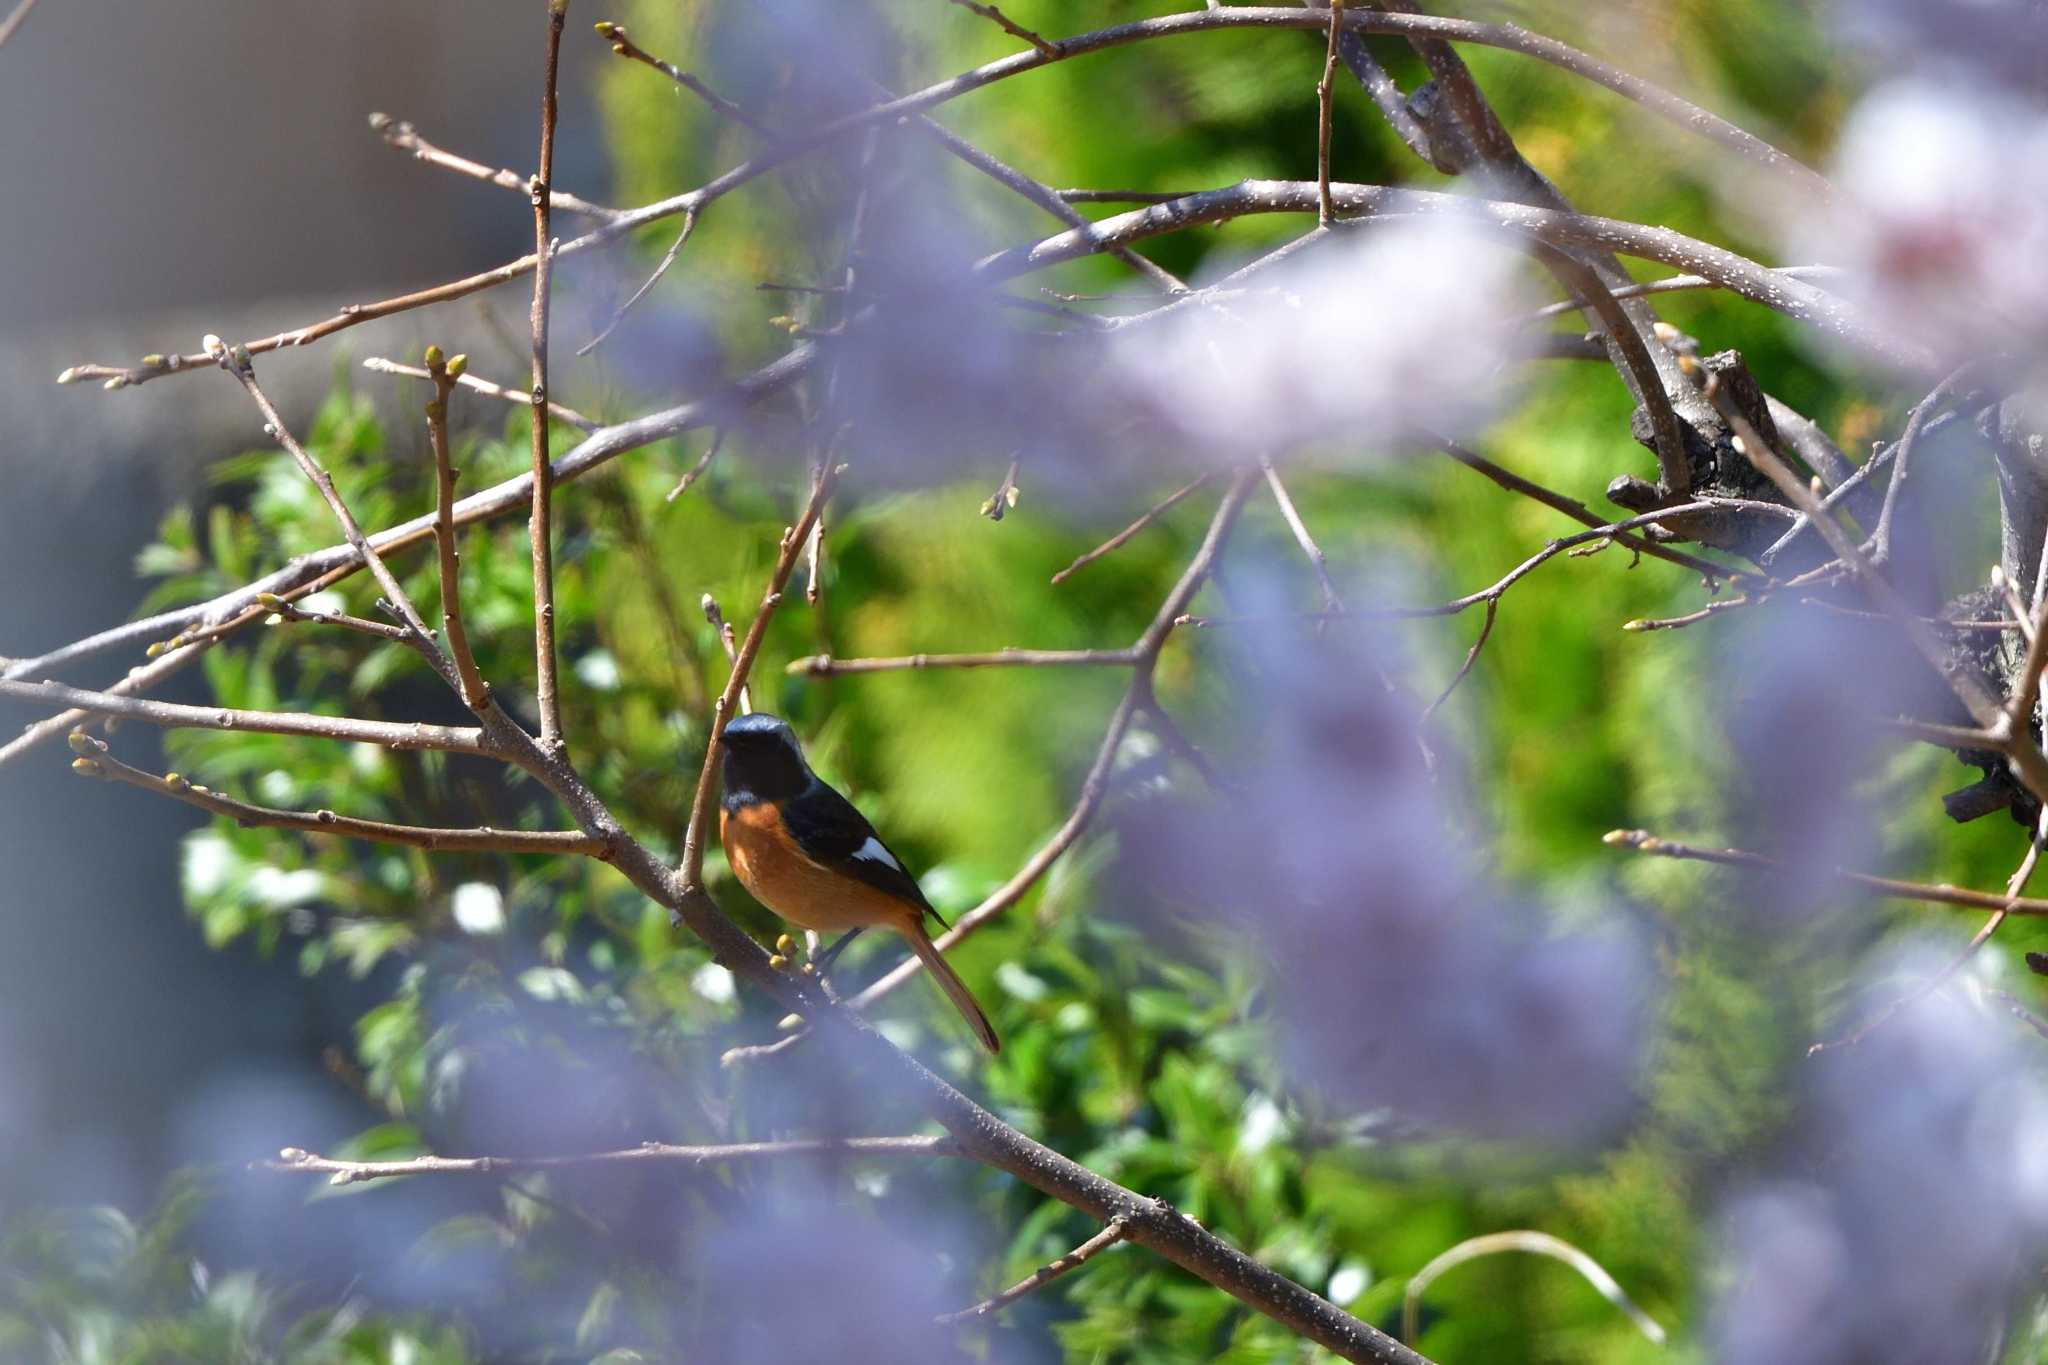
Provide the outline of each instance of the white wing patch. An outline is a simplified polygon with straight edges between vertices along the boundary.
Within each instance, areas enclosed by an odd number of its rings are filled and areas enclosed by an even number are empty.
[[[876,837],[870,836],[851,856],[856,859],[866,860],[879,863],[900,872],[904,869]]]

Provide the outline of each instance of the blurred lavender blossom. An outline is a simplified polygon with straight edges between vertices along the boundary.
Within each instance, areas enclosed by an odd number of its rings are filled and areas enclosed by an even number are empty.
[[[1173,447],[1190,447],[1216,460],[1235,461],[1256,450],[1279,451],[1317,440],[1382,447],[1420,429],[1450,433],[1472,430],[1513,396],[1506,369],[1517,338],[1511,321],[1538,304],[1526,264],[1499,232],[1432,217],[1358,225],[1233,285],[1225,279],[1151,323],[1116,332],[1110,369],[1115,387],[1136,395],[1144,411]]]
[[[1933,346],[1949,365],[2006,351],[2037,359],[2048,336],[2048,119],[2039,108],[1993,89],[1911,78],[1886,85],[1864,98],[1850,118],[1832,170],[1841,194],[1828,211],[1795,225],[1791,255],[1842,264],[1852,273],[1842,286],[1884,326]]]
[[[1128,822],[1127,867],[1153,892],[1244,935],[1272,969],[1271,1005],[1285,1064],[1303,1088],[1354,1111],[1380,1110],[1477,1136],[1565,1144],[1597,1140],[1632,1112],[1652,984],[1644,946],[1619,914],[1606,907],[1575,914],[1573,929],[1553,930],[1542,908],[1496,885],[1483,871],[1471,832],[1479,821],[1431,771],[1418,746],[1417,707],[1377,681],[1395,651],[1383,634],[1352,621],[1322,636],[1281,616],[1270,626],[1234,628],[1227,647],[1258,710],[1244,717],[1255,746],[1235,802],[1199,810],[1151,802]]]
[[[1758,1364],[1844,1365],[1882,1359],[1948,1363],[1997,1359],[1996,1338],[2014,1298],[2034,1280],[2048,1244],[2048,1167],[2037,1136],[2048,1123],[2048,1091],[2008,1021],[1936,996],[1892,1020],[1853,1047],[1829,1050],[1813,1060],[1798,1143],[1778,1175],[1737,1193],[1724,1208],[1722,1243],[1731,1281],[1714,1309],[1716,1358]],[[1939,955],[1925,947],[1900,953],[1890,965],[1912,980],[1939,970]],[[1884,1004],[1898,987],[1888,982],[1874,992]]]

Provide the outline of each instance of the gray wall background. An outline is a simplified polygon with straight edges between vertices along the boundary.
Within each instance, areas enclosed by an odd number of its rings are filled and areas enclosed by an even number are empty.
[[[254,410],[219,377],[193,375],[115,393],[51,382],[66,364],[196,348],[199,335],[254,336],[502,261],[530,248],[531,219],[524,198],[426,167],[386,148],[364,121],[372,109],[411,119],[440,146],[523,173],[533,165],[544,10],[541,0],[299,0],[41,0],[0,56],[0,655],[29,655],[127,616],[141,594],[131,562],[170,502],[190,494],[207,459],[261,442]],[[110,1201],[141,1213],[176,1165],[212,1161],[234,1188],[211,1232],[227,1257],[277,1254],[262,1242],[305,1197],[302,1182],[233,1174],[235,1162],[291,1142],[329,1142],[365,1120],[318,1065],[322,1044],[343,1039],[363,1002],[340,980],[302,981],[289,962],[207,951],[178,903],[176,844],[197,813],[67,774],[61,746],[0,772],[0,1224],[40,1205]],[[597,198],[608,188],[590,109],[591,72],[610,56],[588,31],[604,11],[577,6],[566,37],[557,182]],[[423,322],[408,318],[263,362],[263,373],[294,424],[302,423],[346,356],[418,350]],[[444,342],[479,333],[476,304],[464,300],[427,320]],[[297,1245],[275,1269],[346,1275]],[[127,667],[110,659],[72,669],[69,680],[95,686]],[[515,286],[496,305],[523,319],[524,297]],[[0,724],[12,729],[33,713],[0,705]],[[496,359],[484,371],[517,377],[517,365]]]

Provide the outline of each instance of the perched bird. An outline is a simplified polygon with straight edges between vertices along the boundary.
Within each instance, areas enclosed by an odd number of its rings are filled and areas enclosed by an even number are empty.
[[[757,712],[734,719],[723,730],[722,796],[719,824],[721,840],[736,877],[756,900],[795,926],[823,934],[848,931],[820,960],[826,966],[860,930],[879,924],[900,932],[990,1053],[999,1052],[1000,1041],[974,997],[935,947],[924,925],[926,915],[946,926],[911,875],[852,803],[812,772],[789,725],[775,716]]]

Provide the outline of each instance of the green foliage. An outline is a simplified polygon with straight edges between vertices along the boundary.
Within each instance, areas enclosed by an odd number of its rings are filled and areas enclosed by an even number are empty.
[[[247,1270],[217,1273],[182,1247],[206,1191],[187,1179],[172,1186],[160,1208],[141,1224],[109,1206],[36,1215],[15,1221],[0,1242],[0,1357],[62,1365],[462,1365],[476,1359],[459,1327],[391,1318],[355,1300],[306,1312],[292,1309],[286,1290]]]

